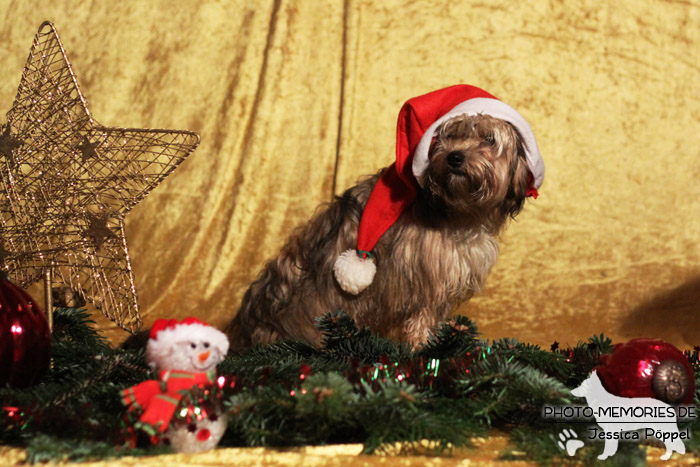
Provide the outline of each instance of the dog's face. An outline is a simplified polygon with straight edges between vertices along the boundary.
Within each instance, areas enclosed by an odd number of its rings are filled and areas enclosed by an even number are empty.
[[[499,217],[508,216],[514,217],[521,209],[527,193],[529,178],[529,171],[518,133],[511,125],[503,120],[486,115],[468,116],[464,115],[449,120],[438,128],[431,149],[429,167],[422,181],[423,188],[433,201],[440,203],[448,210],[456,214],[492,214]]]

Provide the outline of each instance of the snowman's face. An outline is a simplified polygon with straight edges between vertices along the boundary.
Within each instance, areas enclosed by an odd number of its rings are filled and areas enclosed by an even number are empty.
[[[195,373],[208,371],[216,366],[221,360],[221,353],[219,349],[206,340],[201,341],[189,340],[182,340],[172,344],[166,352],[154,354],[150,357],[152,361],[151,365],[154,369],[163,370],[169,370],[193,372]]]
[[[196,373],[205,372],[213,369],[224,357],[228,349],[228,340],[223,333],[207,325],[197,324],[192,324],[187,326],[178,326],[159,331],[156,336],[149,339],[146,350],[146,359],[150,367],[154,370],[184,371]]]
[[[171,364],[177,364],[177,366],[170,369],[196,372],[205,372],[215,367],[221,361],[221,355],[219,350],[209,342],[205,340],[183,340],[176,343],[173,350]]]

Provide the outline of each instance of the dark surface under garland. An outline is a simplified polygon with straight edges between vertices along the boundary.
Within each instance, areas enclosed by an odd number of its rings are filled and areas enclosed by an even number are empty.
[[[369,454],[395,442],[403,442],[408,453],[413,441],[432,439],[435,454],[449,454],[451,446],[469,446],[469,439],[496,427],[510,431],[513,448],[503,458],[531,459],[541,463],[567,461],[556,442],[565,425],[543,421],[540,415],[543,404],[565,404],[577,401],[568,392],[586,378],[601,354],[611,350],[611,341],[600,334],[571,349],[559,349],[556,344],[548,351],[507,338],[488,343],[479,339],[476,326],[466,317],[457,317],[442,325],[427,345],[418,351],[358,329],[346,314],[327,314],[318,324],[325,337],[321,349],[292,341],[253,349],[241,355],[229,355],[219,366],[218,388],[193,390],[182,404],[223,407],[231,416],[221,446],[281,446],[361,442]],[[108,458],[125,455],[156,455],[170,449],[132,428],[133,419],[119,402],[119,390],[153,377],[145,363],[143,349],[112,348],[92,328],[85,310],[62,309],[56,311],[52,352],[53,366],[41,384],[28,389],[0,388],[0,442],[26,447],[29,460]],[[620,443],[619,452],[604,465],[644,465],[644,451],[632,443]],[[593,464],[603,445],[594,442],[583,447],[572,460]],[[688,452],[700,454],[700,422],[691,427],[694,437],[685,443]],[[698,384],[698,347],[685,353],[694,368]],[[187,425],[189,416],[177,417],[173,423]],[[581,434],[585,425],[570,425]]]

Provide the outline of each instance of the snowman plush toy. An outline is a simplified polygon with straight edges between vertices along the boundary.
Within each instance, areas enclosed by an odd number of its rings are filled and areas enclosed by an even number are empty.
[[[195,387],[213,385],[216,380],[216,365],[224,359],[230,345],[225,334],[200,320],[190,317],[181,321],[161,319],[157,320],[151,329],[146,351],[146,360],[150,367],[157,372],[158,379],[146,381],[121,392],[122,403],[131,411],[142,411],[139,420],[133,425],[152,435],[160,435],[168,439],[173,447],[180,452],[196,452],[208,450],[216,446],[226,428],[226,417],[199,409],[190,417],[193,422],[183,426],[175,426],[171,421],[184,393]]]

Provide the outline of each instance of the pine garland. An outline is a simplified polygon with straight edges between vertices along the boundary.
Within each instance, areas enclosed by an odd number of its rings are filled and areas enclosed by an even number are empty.
[[[443,324],[423,348],[415,352],[406,345],[384,339],[356,326],[343,312],[325,315],[317,324],[325,337],[319,349],[295,341],[254,348],[242,355],[229,355],[219,366],[218,386],[208,390],[194,389],[181,405],[202,403],[219,405],[228,415],[228,428],[220,446],[288,446],[356,442],[363,442],[366,454],[386,450],[410,454],[426,439],[432,454],[448,455],[454,447],[469,446],[472,437],[485,435],[494,427],[510,431],[512,449],[503,454],[505,459],[530,459],[542,464],[569,461],[557,444],[559,434],[565,427],[583,433],[582,425],[555,424],[541,419],[543,404],[569,404],[575,401],[569,390],[584,380],[613,343],[601,334],[570,349],[559,349],[556,342],[549,351],[508,338],[491,342],[479,339],[476,324],[461,316]],[[55,312],[51,368],[42,383],[29,389],[0,388],[0,442],[26,447],[29,461],[103,459],[125,455],[153,455],[168,451],[166,445],[153,446],[154,439],[132,428],[133,420],[119,401],[119,390],[154,377],[145,362],[143,349],[112,348],[93,328],[86,310],[60,309]],[[610,459],[617,465],[643,465],[645,452],[634,443],[620,443],[618,453]],[[588,443],[574,459],[593,465],[603,446]],[[685,443],[688,451],[700,455],[700,422],[691,427],[694,437]],[[700,390],[700,369],[697,349],[687,353],[696,373],[696,407]]]

